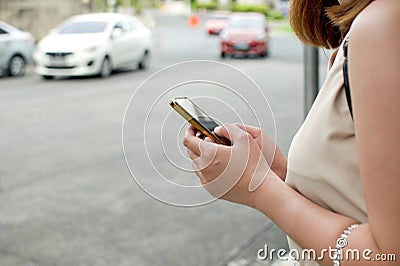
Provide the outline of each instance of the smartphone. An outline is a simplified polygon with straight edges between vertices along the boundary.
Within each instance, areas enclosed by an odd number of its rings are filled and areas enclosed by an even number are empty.
[[[228,139],[220,137],[213,132],[214,128],[220,125],[213,119],[206,114],[192,101],[186,97],[175,97],[170,102],[170,106],[199,131],[202,135],[210,138],[219,144],[228,145],[232,145]]]

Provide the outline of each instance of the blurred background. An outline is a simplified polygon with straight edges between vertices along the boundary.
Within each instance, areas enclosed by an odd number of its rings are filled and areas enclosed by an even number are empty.
[[[123,156],[121,135],[124,115],[131,96],[148,77],[168,66],[190,60],[211,60],[233,66],[253,79],[268,100],[275,119],[277,143],[286,155],[291,141],[304,119],[304,48],[294,35],[288,22],[289,2],[276,0],[202,0],[180,1],[140,0],[0,0],[0,153],[0,265],[231,265],[280,265],[282,261],[260,260],[256,253],[267,244],[271,248],[287,248],[285,235],[266,217],[252,209],[223,201],[218,201],[199,207],[187,208],[172,206],[156,200],[143,191],[130,175]],[[139,137],[135,137],[129,150],[136,156],[134,167],[140,169],[144,178],[153,179],[152,169],[145,168],[147,157],[134,148],[144,141]],[[145,117],[154,102],[153,95],[163,91],[162,82],[160,87],[148,90],[132,107]],[[171,73],[167,78],[172,81],[195,76],[195,72],[204,70],[186,68]],[[325,76],[329,52],[320,50],[318,75]],[[154,164],[162,165],[168,163],[161,153],[154,158]],[[174,146],[177,140],[175,136],[163,140]],[[251,115],[243,114],[244,123]],[[72,16],[91,13],[95,16]],[[142,131],[143,125],[137,124],[137,130]],[[221,73],[216,71],[212,74],[218,77]],[[246,97],[253,97],[251,89]],[[106,16],[97,13],[113,13]]]

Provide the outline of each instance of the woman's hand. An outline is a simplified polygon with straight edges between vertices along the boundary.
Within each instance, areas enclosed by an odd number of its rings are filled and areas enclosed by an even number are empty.
[[[187,131],[184,140],[184,144],[188,149],[189,155],[193,162],[193,167],[200,179],[204,187],[209,193],[215,197],[251,206],[254,206],[256,190],[266,178],[270,169],[268,164],[255,139],[246,131],[233,124],[229,124],[216,129],[217,135],[227,138],[231,141],[232,146],[219,145],[213,142],[209,139],[202,140],[196,136],[196,129],[191,126]]]
[[[244,125],[237,122],[235,125],[250,134],[254,139],[260,148],[266,160],[270,166],[272,171],[276,173],[284,182],[286,178],[287,168],[287,159],[276,144],[268,135],[264,134],[261,129],[256,127]],[[219,134],[218,132],[215,133]]]

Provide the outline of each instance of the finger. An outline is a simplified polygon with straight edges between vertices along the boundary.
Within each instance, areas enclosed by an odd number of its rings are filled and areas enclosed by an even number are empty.
[[[192,126],[190,126],[187,130],[184,137],[183,142],[183,143],[186,148],[199,156],[201,155],[200,147],[200,143],[203,141],[197,137],[196,136],[197,130]]]
[[[208,137],[205,137],[204,141],[208,142],[212,142],[213,144],[214,140]]]
[[[202,170],[206,168],[211,165],[215,158],[217,154],[218,149],[218,145],[211,140],[206,140],[208,141],[203,140],[205,141],[201,141],[200,146],[201,155],[195,161],[198,167]]]
[[[193,171],[194,170],[196,175],[199,177],[200,181],[202,184],[206,182],[205,181],[204,177],[201,172],[200,168],[198,166],[194,161],[192,164]]]
[[[195,163],[197,162],[192,161],[192,167],[195,172],[198,172],[199,170],[199,168],[197,164]]]
[[[248,140],[249,133],[248,135],[248,133],[237,126],[233,124],[224,124],[226,125],[215,127],[214,131],[218,136],[227,138],[228,139],[232,142],[232,144],[241,140],[249,141]]]
[[[192,161],[194,161],[198,159],[199,157],[199,156],[190,150],[188,149],[187,151],[189,156]]]
[[[260,128],[243,124],[239,123],[235,123],[234,125],[245,131],[250,134],[253,138],[255,138],[259,136],[261,132]]]
[[[201,170],[209,166],[213,161],[216,155],[217,149],[216,144],[212,142],[211,138],[210,140],[204,141],[200,140],[199,146],[199,150],[200,154],[197,153],[193,151],[188,148],[187,151],[190,158],[197,166],[197,168]]]
[[[198,177],[200,177],[200,173],[198,165],[193,161],[192,163],[192,167],[195,173]]]

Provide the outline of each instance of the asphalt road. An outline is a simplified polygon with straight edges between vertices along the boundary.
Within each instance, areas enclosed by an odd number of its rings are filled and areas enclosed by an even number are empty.
[[[186,24],[186,17],[156,17],[156,23],[152,64],[147,71],[129,70],[116,73],[106,80],[95,78],[75,78],[44,81],[29,71],[23,78],[0,78],[0,153],[0,265],[200,265],[219,265],[230,252],[268,221],[266,217],[249,208],[221,201],[194,208],[175,207],[156,200],[147,194],[135,183],[128,170],[123,156],[121,138],[123,117],[131,96],[150,75],[172,64],[189,60],[219,60],[218,38],[206,36],[204,28],[189,28]],[[199,63],[168,72],[163,79],[156,80],[136,94],[133,107],[128,108],[126,139],[128,158],[131,167],[160,197],[176,203],[190,201],[190,197],[164,189],[143,152],[143,132],[150,132],[147,140],[150,157],[154,164],[160,167],[163,175],[171,180],[191,184],[198,182],[193,174],[183,180],[178,169],[172,167],[163,153],[158,139],[153,142],[151,133],[160,136],[160,123],[167,118],[161,106],[152,113],[153,120],[143,131],[143,120],[158,96],[166,91],[167,85],[200,77],[220,81],[235,80],[237,71],[230,68],[221,76],[218,64]],[[292,35],[273,33],[271,37],[271,56],[266,59],[227,59],[222,61],[248,74],[258,85],[261,91],[267,98],[276,121],[276,140],[285,153],[303,118],[302,46]],[[164,129],[163,142],[173,159],[180,163],[174,148],[180,147],[176,126]],[[188,88],[191,95],[209,95],[216,98],[223,98],[230,106],[235,105],[235,94],[224,95],[223,90],[204,89],[197,84],[197,89]],[[254,88],[236,88],[257,110],[268,109]],[[252,123],[252,115],[240,103],[237,107],[245,122]],[[210,104],[209,110],[220,115],[222,121],[226,112]],[[192,203],[204,200],[201,192]],[[267,119],[266,129],[274,131],[272,127]],[[241,87],[241,82],[229,86]],[[242,85],[250,84],[247,79]]]

